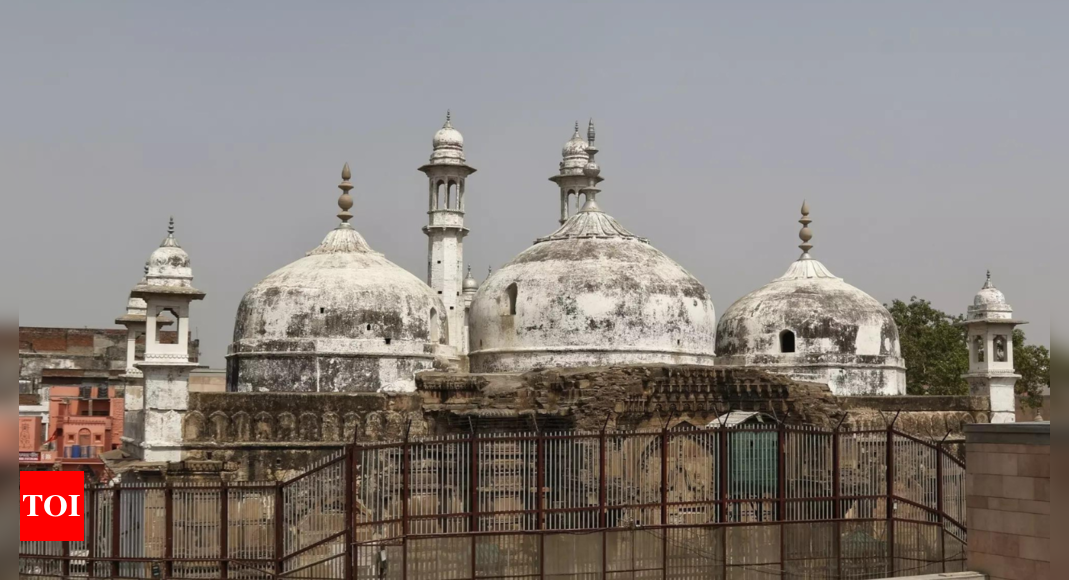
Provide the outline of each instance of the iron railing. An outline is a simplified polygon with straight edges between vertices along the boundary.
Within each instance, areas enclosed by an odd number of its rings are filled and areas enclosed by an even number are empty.
[[[86,542],[21,542],[19,564],[23,577],[204,578],[242,578],[447,580],[524,578],[544,580],[737,578],[765,576],[788,578],[877,578],[963,571],[966,538],[964,464],[940,445],[893,430],[854,432],[765,426],[641,432],[478,434],[350,446],[292,480],[279,484],[125,485],[86,488]]]

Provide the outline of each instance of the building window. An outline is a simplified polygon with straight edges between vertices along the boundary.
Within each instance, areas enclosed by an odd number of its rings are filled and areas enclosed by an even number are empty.
[[[514,283],[507,287],[507,296],[509,304],[509,315],[515,316],[517,312],[518,286]]]
[[[781,353],[787,354],[796,352],[796,336],[794,332],[790,330],[784,330],[780,335],[780,347]]]
[[[178,344],[179,333],[178,324],[178,317],[174,310],[168,309],[163,309],[157,314],[156,323],[156,344],[166,345],[171,345]],[[164,332],[164,328],[170,329]]]
[[[983,336],[976,336],[974,340],[976,356],[976,360],[978,363],[982,363],[986,361],[986,351]]]
[[[1008,362],[1008,355],[1007,340],[1006,336],[1000,335],[995,337],[994,342],[995,362],[1003,363]]]

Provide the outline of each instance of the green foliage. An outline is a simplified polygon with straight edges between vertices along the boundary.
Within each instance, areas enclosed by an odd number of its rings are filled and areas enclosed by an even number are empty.
[[[907,379],[908,393],[912,395],[968,395],[968,383],[961,377],[968,371],[969,359],[965,328],[957,325],[964,317],[953,317],[933,307],[930,302],[913,297],[908,304],[897,299],[888,307],[898,327],[903,356],[907,366]]]
[[[1013,342],[1013,354],[1015,371],[1023,377],[1017,383],[1016,388],[1017,394],[1024,398],[1028,406],[1034,409],[1041,407],[1043,390],[1050,385],[1050,352],[1045,346],[1026,344],[1026,337],[1024,332],[1018,329],[1014,331]]]
[[[949,315],[933,307],[930,302],[913,297],[908,304],[897,299],[888,307],[899,329],[903,357],[906,361],[908,393],[912,395],[968,395],[968,384],[961,376],[968,372],[969,360],[966,329],[958,324],[965,317]],[[1042,403],[1042,392],[1050,383],[1050,353],[1046,347],[1027,343],[1025,333],[1018,329],[1013,335],[1014,364],[1016,372],[1022,376],[1016,387],[1018,395],[1024,397],[1029,407],[1038,408]]]

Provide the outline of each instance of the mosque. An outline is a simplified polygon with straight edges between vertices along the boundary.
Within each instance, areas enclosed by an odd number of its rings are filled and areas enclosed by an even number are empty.
[[[633,365],[671,365],[756,369],[797,381],[825,385],[837,397],[905,396],[907,370],[895,321],[882,303],[838,277],[814,257],[809,205],[801,207],[800,256],[778,277],[735,302],[719,318],[706,287],[678,263],[605,212],[598,197],[603,179],[593,121],[583,136],[578,125],[564,146],[558,171],[550,178],[560,193],[560,225],[479,283],[464,264],[467,181],[477,170],[466,162],[463,137],[447,114],[445,125],[433,135],[431,158],[418,169],[427,176],[428,256],[426,276],[411,274],[374,250],[353,226],[351,173],[347,164],[342,173],[339,222],[308,255],[271,273],[247,292],[237,308],[233,341],[227,352],[227,391],[249,395],[343,393],[400,395],[417,393],[420,374],[496,375],[553,369],[600,368]],[[151,256],[145,278],[133,290],[127,314],[118,321],[130,327],[131,344],[140,332],[150,337],[143,360],[130,360],[126,434],[145,451],[138,455],[166,460],[180,457],[188,395],[182,393],[182,378],[193,365],[185,358],[189,303],[205,296],[192,286],[191,260],[175,239],[173,225],[167,239]],[[987,391],[1013,389],[1012,342],[1013,312],[989,282],[976,298],[974,364],[969,376],[975,395],[995,397]],[[170,313],[178,322],[180,345],[157,345],[152,339],[159,313]],[[992,421],[1005,410],[990,408]]]

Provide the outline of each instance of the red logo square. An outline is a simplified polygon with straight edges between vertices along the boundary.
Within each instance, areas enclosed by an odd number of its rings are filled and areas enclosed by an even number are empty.
[[[81,472],[43,471],[35,472],[20,472],[20,541],[85,541],[85,509],[84,476]]]

